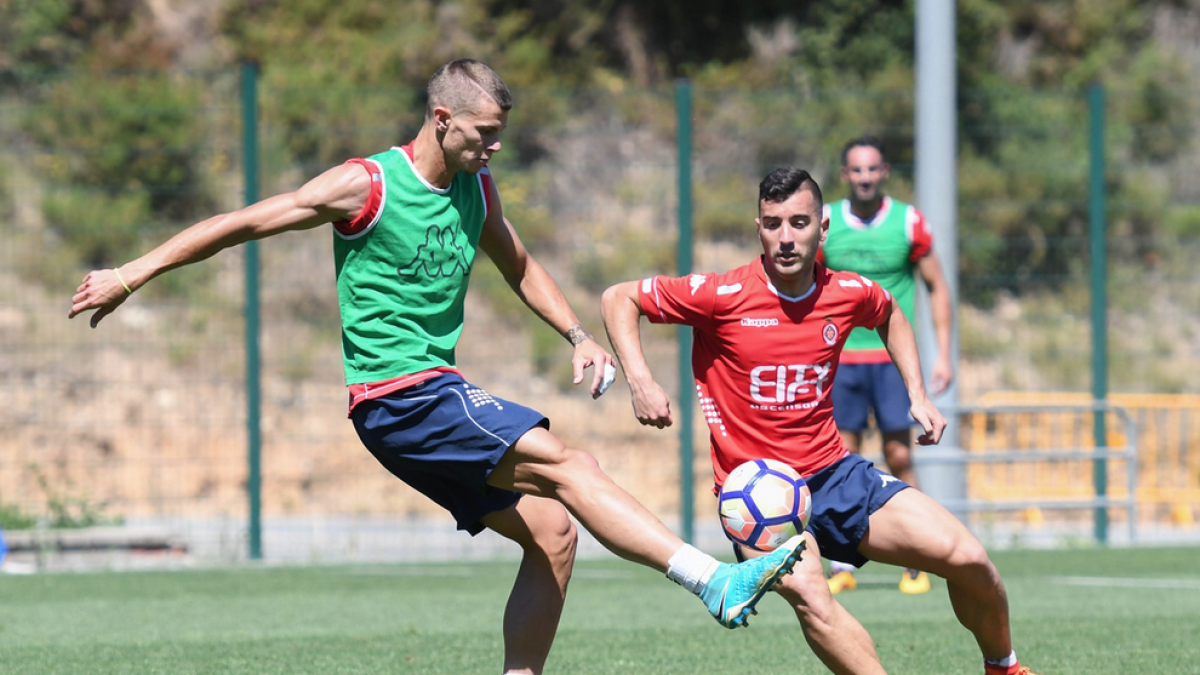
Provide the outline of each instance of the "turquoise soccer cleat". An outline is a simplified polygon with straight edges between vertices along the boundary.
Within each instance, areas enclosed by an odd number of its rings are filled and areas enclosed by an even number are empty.
[[[724,626],[731,629],[746,625],[749,614],[755,613],[754,608],[759,599],[777,583],[782,576],[791,572],[806,544],[803,536],[799,535],[790,539],[771,553],[736,564],[722,563],[707,583],[700,596],[716,620]]]

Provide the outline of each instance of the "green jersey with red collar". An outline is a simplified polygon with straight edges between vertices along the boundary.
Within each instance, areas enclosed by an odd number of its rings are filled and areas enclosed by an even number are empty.
[[[347,384],[376,383],[437,368],[455,367],[455,348],[464,326],[464,301],[471,270],[491,197],[490,175],[486,168],[477,174],[458,173],[444,190],[429,183],[419,174],[413,162],[411,144],[365,158],[348,160],[362,166],[372,177],[372,190],[366,206],[351,222],[335,223],[334,250],[342,332],[343,359]]]
[[[908,319],[912,323],[915,303],[915,274],[917,262],[932,250],[932,235],[922,213],[913,206],[885,196],[879,210],[870,221],[863,221],[852,213],[848,198],[824,206],[825,216],[829,218],[829,231],[818,258],[832,269],[856,272],[889,290]],[[886,362],[890,360],[877,331],[856,327],[847,340],[842,357],[842,363],[869,363]]]

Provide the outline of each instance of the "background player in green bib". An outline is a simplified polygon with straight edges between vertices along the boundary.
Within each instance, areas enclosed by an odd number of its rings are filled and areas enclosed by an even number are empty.
[[[554,639],[574,560],[577,534],[568,511],[614,554],[660,571],[701,598],[715,619],[728,628],[743,626],[757,601],[797,563],[804,540],[799,536],[770,554],[739,564],[722,563],[683,542],[603,472],[588,453],[567,447],[548,431],[548,420],[529,408],[499,399],[466,382],[455,366],[454,350],[463,327],[463,298],[477,249],[485,252],[526,305],[573,344],[574,383],[582,383],[586,368],[595,366],[590,392],[602,395],[614,359],[584,329],[553,279],[529,254],[506,218],[486,164],[497,151],[513,100],[499,75],[480,62],[465,59],[445,64],[430,79],[424,123],[412,143],[330,169],[296,190],[195,224],[143,256],[115,269],[90,271],[73,297],[70,318],[93,309],[92,328],[153,277],[246,241],[334,223],[335,265],[343,330],[343,356],[353,424],[364,444],[388,470],[450,511],[460,528],[474,534],[487,527],[522,546],[524,555],[504,618],[505,673],[540,673]],[[630,599],[630,612],[640,611],[636,599]]]
[[[865,135],[848,142],[842,150],[841,180],[850,187],[850,197],[825,206],[830,228],[820,256],[831,269],[857,272],[888,289],[912,324],[916,289],[915,277],[919,275],[928,287],[938,349],[930,380],[930,391],[934,396],[945,390],[955,376],[950,357],[952,311],[949,291],[938,258],[933,251],[931,233],[920,210],[883,194],[883,185],[889,173],[881,141]],[[846,342],[833,392],[834,416],[849,452],[860,453],[862,436],[868,425],[868,414],[872,412],[882,437],[883,453],[889,472],[910,485],[918,487],[912,460],[912,425],[908,393],[877,332],[856,328]],[[854,588],[853,567],[834,564],[829,585],[834,592]],[[905,593],[922,593],[929,590],[929,579],[918,570],[907,570],[899,586]]]

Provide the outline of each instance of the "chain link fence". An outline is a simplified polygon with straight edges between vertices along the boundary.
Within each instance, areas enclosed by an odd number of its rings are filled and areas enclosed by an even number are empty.
[[[0,528],[114,526],[163,529],[204,559],[235,560],[246,557],[247,492],[243,252],[235,249],[154,280],[95,330],[66,316],[74,289],[88,269],[124,263],[197,220],[244,204],[241,108],[238,71],[161,75],[72,71],[22,83],[5,79],[0,118]],[[1083,92],[986,92],[962,94],[959,199],[961,398],[966,403],[995,390],[1085,391],[1090,387],[1086,105]],[[378,559],[500,554],[498,542],[473,544],[421,496],[396,481],[362,449],[346,417],[330,233],[321,229],[261,241],[263,554],[274,560]],[[672,88],[640,90],[518,90],[503,149],[492,164],[508,216],[535,256],[551,271],[592,333],[600,334],[598,294],[615,282],[676,270],[678,144]],[[1200,217],[1195,186],[1184,178],[1198,161],[1193,129],[1136,126],[1113,95],[1109,148],[1110,389],[1123,392],[1197,393],[1200,333],[1193,302],[1200,292],[1192,261],[1200,249]],[[754,224],[758,180],[776,165],[809,167],[831,200],[846,195],[837,175],[843,142],[868,131],[883,138],[893,170],[888,192],[905,201],[913,195],[912,91],[695,90],[694,97],[695,263],[697,271],[727,269],[758,255]],[[597,402],[570,384],[569,344],[525,310],[488,261],[476,266],[459,360],[468,378],[491,392],[541,409],[564,442],[593,452],[607,471],[673,527],[680,517],[677,435],[636,425],[622,386]],[[259,195],[291,190],[329,166],[409,141],[421,124],[422,94],[413,90],[261,85]],[[695,433],[697,540],[702,545],[719,546],[708,479],[707,434],[700,420]],[[673,331],[646,328],[647,355],[667,391],[679,392]]]

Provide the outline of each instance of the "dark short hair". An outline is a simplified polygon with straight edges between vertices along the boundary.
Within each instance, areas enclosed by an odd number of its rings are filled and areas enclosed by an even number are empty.
[[[513,104],[510,91],[498,74],[485,64],[472,59],[460,59],[448,63],[438,68],[432,76],[427,87],[426,118],[431,117],[434,107],[441,106],[448,107],[452,113],[471,111],[481,95],[485,95],[492,99],[503,111],[509,111]]]
[[[808,171],[790,166],[777,168],[771,172],[760,182],[759,191],[759,202],[770,202],[775,203],[784,202],[796,193],[805,190],[810,191],[817,202],[819,210],[823,205],[823,197],[819,186]]]
[[[884,151],[882,142],[879,138],[869,135],[862,135],[846,143],[843,148],[841,154],[841,160],[842,166],[846,165],[849,151],[857,147],[870,147],[876,149],[879,153],[882,160],[886,163],[886,155]]]

